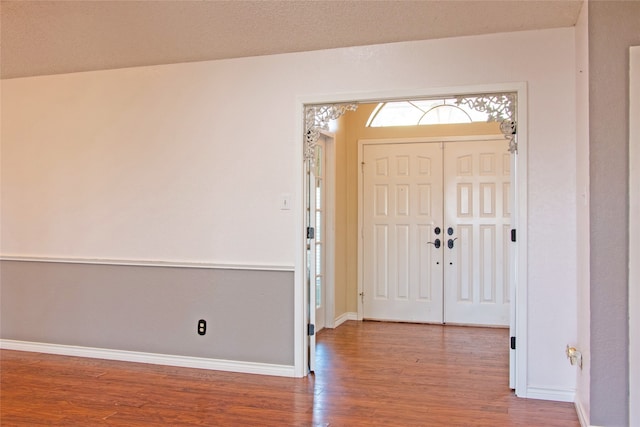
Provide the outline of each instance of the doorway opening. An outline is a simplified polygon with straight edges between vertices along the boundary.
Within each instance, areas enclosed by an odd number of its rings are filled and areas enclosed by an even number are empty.
[[[314,129],[320,130],[334,119],[341,122],[335,133],[336,167],[335,195],[336,217],[336,228],[347,232],[347,237],[334,233],[336,251],[340,255],[326,253],[325,259],[333,258],[336,262],[333,278],[324,277],[324,282],[335,287],[333,300],[327,300],[327,306],[333,306],[335,317],[326,321],[330,328],[333,320],[337,325],[348,319],[362,320],[368,317],[363,308],[365,259],[361,219],[365,210],[358,197],[363,147],[397,143],[401,137],[404,145],[423,144],[431,146],[482,139],[502,142],[508,165],[501,170],[508,172],[510,187],[505,187],[500,183],[502,190],[506,189],[510,197],[501,197],[500,203],[509,203],[510,222],[507,229],[500,223],[500,236],[493,235],[489,227],[484,227],[486,238],[514,241],[509,247],[510,255],[507,267],[499,273],[508,275],[513,286],[511,295],[505,299],[510,300],[508,320],[513,344],[511,354],[511,367],[510,386],[518,391],[518,384],[525,384],[526,310],[526,250],[526,199],[517,195],[526,195],[526,144],[523,131],[526,127],[524,106],[525,92],[523,85],[515,85],[486,95],[472,91],[459,91],[470,95],[457,95],[452,98],[464,100],[473,98],[475,109],[489,111],[495,96],[509,95],[513,101],[510,117],[492,110],[489,123],[468,123],[467,134],[460,134],[459,129],[439,127],[440,136],[419,134],[415,126],[406,129],[399,135],[399,127],[383,127],[375,137],[371,128],[363,130],[358,137],[352,129],[343,126],[347,116],[361,114],[366,122],[371,112],[382,103],[391,100],[382,98],[366,99],[354,97],[360,101],[329,104],[305,103],[305,160],[307,172],[314,171],[316,145],[312,134]],[[315,347],[315,313],[310,313],[315,305],[315,276],[307,259],[305,275],[305,335],[304,339],[305,361],[313,371],[313,351]],[[306,221],[307,248],[313,246],[313,223]],[[431,94],[427,96],[402,97],[403,100],[429,99],[442,94]],[[355,142],[355,146],[341,146],[346,133]],[[486,199],[495,201],[498,193],[485,193]],[[310,196],[312,187],[307,180],[305,198]],[[443,223],[440,227],[443,239],[447,230]],[[488,299],[495,297],[485,289],[484,296]],[[446,240],[441,240],[441,247],[449,249]],[[485,206],[485,213],[492,213],[489,204]],[[405,236],[411,235],[410,230],[405,228]],[[339,218],[345,211],[348,218]],[[309,173],[309,178],[315,183],[315,178]],[[455,249],[460,241],[454,240]],[[460,238],[452,234],[451,240]],[[348,162],[349,168],[340,162]]]
[[[367,140],[359,140],[359,161],[362,170],[359,181],[360,218],[358,227],[362,232],[359,242],[362,258],[359,294],[361,304],[359,314],[363,319],[476,326],[509,327],[511,291],[511,190],[511,156],[501,135],[465,137]]]

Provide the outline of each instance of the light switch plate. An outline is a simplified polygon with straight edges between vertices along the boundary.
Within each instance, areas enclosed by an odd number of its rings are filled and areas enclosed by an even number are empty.
[[[291,194],[287,193],[282,193],[280,199],[280,209],[283,210],[290,210],[291,208]]]

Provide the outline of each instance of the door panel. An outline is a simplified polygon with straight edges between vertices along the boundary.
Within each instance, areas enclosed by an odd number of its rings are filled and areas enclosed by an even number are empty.
[[[316,313],[315,322],[316,333],[325,327],[325,326],[326,264],[326,226],[326,193],[325,186],[326,180],[325,153],[327,136],[321,134],[316,147],[315,190],[314,194],[315,198],[314,208],[315,222],[314,226],[315,230],[315,272],[314,285],[311,290],[315,293],[315,309]]]
[[[446,238],[453,241],[445,246],[445,296],[444,321],[448,323],[503,326],[509,326],[509,249],[510,211],[509,195],[510,183],[510,155],[507,151],[504,138],[493,141],[446,143],[444,152],[445,191],[444,202],[446,227],[454,232]]]
[[[364,284],[363,306],[365,318],[383,320],[403,320],[421,322],[442,322],[442,249],[436,249],[432,243],[437,237],[433,230],[442,224],[442,150],[438,144],[396,144],[364,145],[364,178],[364,247],[365,267],[363,272]]]
[[[315,170],[309,161],[307,167],[306,197],[307,223],[306,259],[307,275],[306,291],[307,303],[306,310],[308,338],[308,367],[310,372],[315,372],[316,354],[316,336],[314,331],[316,320],[316,304],[317,248],[314,237],[315,233],[316,221],[315,210],[316,212],[315,181]],[[315,231],[310,233],[310,229]]]
[[[307,226],[314,231],[307,237],[307,266],[308,270],[307,299],[309,342],[308,352],[309,356],[308,365],[311,372],[315,371],[316,333],[326,326],[326,230],[326,175],[325,156],[328,137],[322,134],[317,141],[314,165],[308,164],[306,204],[308,214]]]

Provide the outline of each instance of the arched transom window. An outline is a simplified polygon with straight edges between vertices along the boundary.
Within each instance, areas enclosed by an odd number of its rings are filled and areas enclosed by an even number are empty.
[[[367,123],[367,127],[407,126],[444,124],[450,124],[480,122],[486,122],[490,119],[487,113],[472,108],[468,105],[460,102],[457,98],[441,98],[437,99],[392,101],[379,103],[370,116]]]

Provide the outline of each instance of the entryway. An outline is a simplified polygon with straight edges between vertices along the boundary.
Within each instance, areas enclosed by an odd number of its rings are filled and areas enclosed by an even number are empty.
[[[415,128],[404,131],[396,124],[373,130],[372,111],[381,112],[383,104],[392,104],[394,114],[399,112],[394,102],[381,102],[372,97],[365,101],[330,104],[304,104],[305,210],[305,247],[303,296],[304,333],[296,325],[296,337],[303,337],[301,346],[296,348],[296,362],[302,354],[307,372],[315,370],[316,331],[317,297],[335,312],[325,318],[328,328],[352,319],[397,320],[424,323],[472,325],[509,326],[510,386],[519,394],[518,384],[526,385],[526,240],[526,175],[526,89],[524,85],[503,85],[494,93],[469,91],[477,95],[447,96],[439,111],[453,110],[456,105],[467,105],[474,110],[487,112],[489,118],[482,122],[469,123],[462,133],[455,127],[434,131]],[[369,244],[375,236],[372,223],[365,243],[364,217],[365,205],[362,192],[364,145],[401,145],[418,151],[401,154],[405,159],[388,158],[388,172],[396,163],[396,178],[413,170],[425,170],[425,157],[435,175],[428,181],[387,183],[387,206],[409,217],[415,212],[422,212],[409,223],[391,222],[376,229],[381,236],[383,226],[387,226],[386,249]],[[316,174],[327,179],[335,176],[335,227],[332,231],[320,222],[320,230],[316,229],[313,201],[319,183],[329,189],[326,182],[314,179]],[[402,303],[432,305],[428,310],[409,309],[410,317],[370,314],[365,301],[366,294],[374,296],[382,290]],[[317,147],[322,145],[322,131],[328,130],[328,123],[338,118],[347,121],[334,132],[335,174],[317,168]],[[384,252],[388,264],[370,263],[388,269],[380,274],[387,282],[383,287],[365,288],[365,275],[381,272],[366,272],[364,251],[376,247]],[[432,111],[420,99],[436,99],[438,94],[401,102],[425,110],[422,124]],[[320,254],[320,261],[335,260],[335,275],[322,273],[322,265],[312,250]],[[334,289],[335,296],[318,294],[316,271],[320,271],[321,290]],[[335,251],[327,251],[327,241],[334,237]],[[408,280],[417,275],[428,278],[428,283]],[[392,196],[391,191],[409,190],[403,197]],[[367,148],[367,164],[377,154]],[[427,211],[420,211],[427,199],[432,204]],[[414,314],[421,311],[432,317],[420,318]],[[516,123],[523,134],[516,139]],[[412,295],[419,295],[419,301],[410,301]],[[417,260],[423,271],[414,269]],[[370,207],[380,208],[368,200]],[[517,100],[524,102],[516,109]],[[372,198],[377,191],[368,191]],[[450,177],[447,171],[456,171]]]
[[[362,160],[361,189],[362,210],[363,284],[362,297],[363,319],[432,323],[447,323],[509,327],[510,277],[510,195],[511,157],[504,137],[497,136],[492,138],[464,139],[448,138],[442,141],[422,142],[396,141],[361,141]]]

